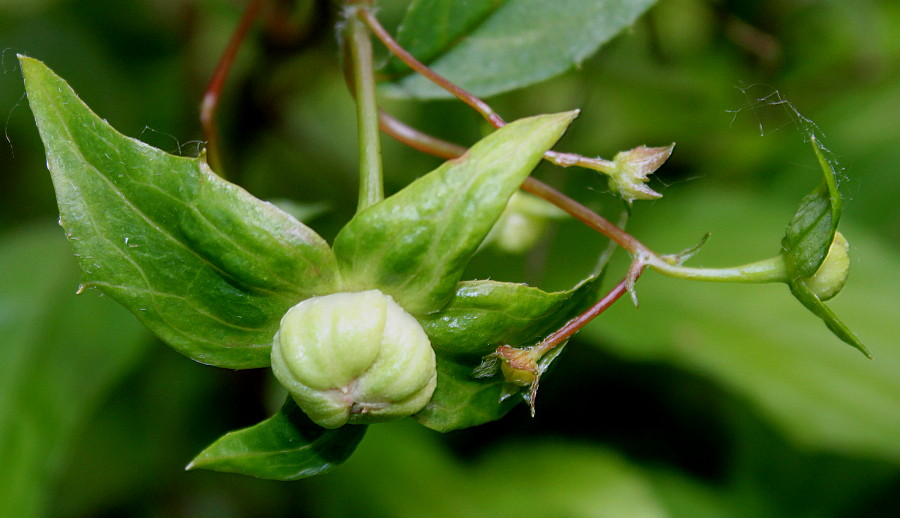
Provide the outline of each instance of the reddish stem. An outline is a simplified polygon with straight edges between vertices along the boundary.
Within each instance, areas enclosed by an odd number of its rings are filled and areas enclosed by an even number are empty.
[[[522,185],[522,189],[546,200],[559,207],[632,253],[649,250],[646,246],[619,227],[583,205],[546,184],[532,177],[528,177]],[[384,112],[380,112],[380,124],[383,131],[399,141],[415,149],[443,158],[455,158],[462,155],[466,150],[465,148],[421,132],[407,125]]]
[[[382,110],[379,114],[379,121],[381,129],[390,136],[402,143],[419,151],[442,158],[451,159],[459,157],[467,151],[465,147],[429,135],[407,125]]]
[[[473,108],[480,114],[494,127],[498,129],[506,124],[503,118],[488,104],[483,100],[447,79],[419,61],[398,43],[380,23],[371,11],[362,9],[357,12],[380,41],[395,55],[414,70]],[[609,173],[614,167],[613,163],[600,158],[590,158],[571,153],[563,153],[551,150],[544,153],[544,159],[561,167],[577,166]]]
[[[369,27],[378,39],[394,54],[415,71],[449,92],[474,109],[492,124],[496,129],[505,125],[505,121],[484,101],[437,73],[419,61],[398,43],[378,21],[372,12],[367,9],[359,9],[358,14]]]
[[[216,67],[206,88],[201,105],[200,116],[201,127],[207,141],[207,159],[212,169],[222,175],[222,167],[218,133],[215,123],[215,116],[224,83],[233,64],[237,53],[250,28],[260,12],[265,0],[250,0],[227,46]]]
[[[579,331],[592,320],[610,307],[627,292],[630,279],[623,279],[609,292],[604,297],[583,313],[571,319],[561,328],[548,336],[534,348],[540,350],[540,356],[562,343]],[[642,273],[644,268],[642,267],[637,273],[636,279]]]

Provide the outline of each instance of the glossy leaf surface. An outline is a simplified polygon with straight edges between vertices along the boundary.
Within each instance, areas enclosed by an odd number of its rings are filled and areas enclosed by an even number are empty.
[[[548,293],[527,285],[484,280],[459,283],[454,300],[438,313],[419,318],[435,349],[440,354],[451,356],[460,356],[479,361],[484,356],[493,352],[500,345],[528,345],[562,324],[586,304],[590,303],[598,285],[593,278],[568,291]]]
[[[631,24],[653,4],[655,0],[506,0],[478,25],[459,23],[429,23],[420,13],[427,9],[439,13],[449,12],[446,0],[416,2],[404,23],[404,41],[432,40],[451,43],[436,55],[430,47],[422,55],[427,65],[457,84],[479,96],[488,96],[527,86],[559,74],[582,62],[602,45]],[[386,92],[391,96],[422,99],[449,98],[450,94],[417,75],[409,75],[386,86]]]
[[[289,397],[277,414],[252,427],[228,433],[209,446],[190,463],[187,469],[205,469],[243,474],[261,478],[287,481],[300,479],[328,472],[348,459],[365,434],[366,425],[348,425],[332,430],[327,430],[314,424]]]
[[[502,418],[512,407],[521,402],[520,398],[510,397],[501,401],[506,384],[503,378],[477,379],[472,375],[477,363],[460,363],[438,355],[437,362],[438,381],[436,390],[431,400],[422,411],[414,416],[419,423],[436,431],[445,432],[479,425]]]
[[[21,57],[28,98],[44,142],[61,216],[60,220],[72,244],[84,274],[85,287],[97,287],[132,311],[149,328],[178,351],[200,362],[231,368],[268,366],[271,340],[282,315],[302,298],[329,291],[334,285],[335,269],[333,255],[324,240],[293,217],[216,176],[201,158],[175,157],[120,134],[93,113],[62,79],[36,60]]]
[[[344,291],[376,288],[390,295],[411,314],[420,315],[437,311],[451,299],[465,267],[506,206],[508,200],[550,147],[558,140],[577,112],[566,112],[527,118],[508,124],[477,143],[462,157],[448,161],[435,170],[413,182],[401,191],[357,214],[341,231],[335,239],[334,248],[342,274]]]

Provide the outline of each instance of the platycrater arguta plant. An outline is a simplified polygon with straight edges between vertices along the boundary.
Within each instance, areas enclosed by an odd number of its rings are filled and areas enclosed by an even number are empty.
[[[604,173],[629,212],[634,202],[661,197],[645,183],[673,152],[673,146],[633,148],[606,160],[551,150],[579,113],[574,111],[528,117],[507,124],[488,104],[421,63],[380,25],[370,2],[345,3],[342,39],[346,74],[357,106],[361,163],[359,209],[330,245],[306,224],[218,176],[208,163],[218,164],[217,138],[208,125],[232,53],[224,58],[203,104],[209,150],[195,158],[174,156],[118,133],[82,103],[67,83],[39,61],[20,55],[28,99],[44,142],[60,210],[60,221],[83,271],[82,289],[97,289],[121,303],[167,344],[198,362],[229,369],[270,368],[289,394],[279,413],[254,426],[226,434],[198,455],[189,466],[288,481],[328,471],[349,458],[370,424],[409,417],[436,431],[451,431],[498,419],[523,400],[534,409],[539,380],[570,337],[628,291],[636,302],[635,283],[646,269],[688,280],[751,283],[781,282],[840,338],[868,355],[860,340],[822,303],[841,291],[849,268],[849,245],[836,230],[842,211],[833,162],[814,134],[808,135],[824,175],[820,186],[803,199],[774,258],[732,268],[696,268],[683,266],[700,245],[678,254],[660,256],[621,228],[529,175],[541,160]],[[516,251],[528,250],[549,220],[567,213],[585,223],[631,254],[631,268],[604,296],[600,292],[607,253],[583,281],[565,292],[547,292],[524,284],[462,279],[466,266],[480,247],[489,243]],[[467,149],[420,133],[378,109],[371,39],[372,33],[408,68],[473,107],[497,129]],[[391,196],[383,197],[379,131],[448,161]],[[412,1],[402,30],[415,33],[419,17],[440,0]],[[631,15],[615,22],[618,31],[653,2],[631,2]],[[255,0],[242,21],[242,30],[252,21],[261,1]]]

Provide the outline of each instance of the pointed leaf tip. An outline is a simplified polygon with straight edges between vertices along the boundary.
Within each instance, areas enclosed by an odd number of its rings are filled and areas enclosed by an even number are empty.
[[[554,145],[579,112],[573,111],[535,116],[515,121],[495,131],[475,144],[461,157],[448,161],[395,194],[359,213],[344,227],[335,239],[334,247],[347,289],[360,290],[377,288],[390,295],[411,314],[422,315],[437,311],[450,301],[467,264],[505,208],[509,199],[540,161],[544,153]]]
[[[186,470],[201,469],[242,474],[266,479],[286,481],[310,477],[330,471],[348,459],[361,441],[367,429],[364,425],[348,425],[335,429],[329,430],[316,426],[299,408],[289,396],[281,409],[272,417],[256,425],[226,434],[202,451],[186,466]]]
[[[789,284],[792,294],[799,301],[811,312],[821,319],[832,333],[846,343],[857,349],[864,354],[867,358],[873,359],[873,357],[865,346],[855,333],[845,324],[836,315],[803,281],[796,281]]]

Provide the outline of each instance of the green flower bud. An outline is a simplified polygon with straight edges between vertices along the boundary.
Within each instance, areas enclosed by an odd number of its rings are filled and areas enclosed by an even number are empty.
[[[614,167],[609,173],[609,183],[611,191],[620,195],[624,200],[630,204],[635,200],[648,200],[660,198],[661,194],[653,190],[646,185],[650,174],[654,173],[670,156],[674,148],[674,144],[664,147],[652,147],[640,146],[630,150],[618,153],[613,160]]]
[[[533,248],[545,232],[551,219],[561,219],[567,216],[565,212],[539,197],[523,192],[516,192],[510,199],[505,209],[485,240],[485,244],[490,244],[505,252],[516,254],[524,253]]]
[[[840,232],[836,232],[825,259],[814,275],[805,281],[806,286],[823,301],[827,301],[837,295],[846,283],[848,277],[850,262],[848,242]]]
[[[291,308],[283,318],[272,348],[272,368],[276,377],[287,389],[300,408],[316,423],[326,428],[336,428],[346,424],[364,424],[402,418],[419,412],[431,398],[436,386],[436,370],[435,357],[428,338],[418,321],[397,304],[391,297],[377,290],[363,292],[332,294],[308,299]]]

